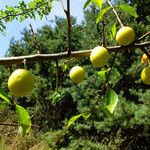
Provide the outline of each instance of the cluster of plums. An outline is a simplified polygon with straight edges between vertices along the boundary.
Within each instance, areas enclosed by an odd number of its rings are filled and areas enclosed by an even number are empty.
[[[107,49],[105,47],[101,46],[96,46],[92,51],[90,55],[90,60],[94,67],[96,67],[96,68],[105,66],[108,62],[109,58],[109,53]],[[125,46],[132,44],[135,40],[135,34],[134,30],[130,27],[126,26],[124,26],[117,32],[116,36],[116,40],[120,45]],[[83,81],[85,74],[85,72],[83,68],[79,66],[75,66],[70,70],[70,74],[69,74],[72,81],[76,82],[74,83],[79,83]],[[141,73],[141,79],[144,84],[150,85],[150,67],[148,66],[144,68]],[[141,61],[146,62],[148,62],[148,59],[145,53]]]
[[[12,95],[19,97],[25,96],[30,93],[33,89],[35,84],[35,78],[33,74],[29,71],[25,69],[17,69],[11,74],[8,80],[8,87]],[[92,51],[90,55],[90,60],[94,67],[101,67],[105,66],[108,62],[110,55],[108,51],[105,47],[101,46],[96,46]],[[129,45],[135,41],[135,34],[134,30],[130,27],[126,26],[124,26],[117,32],[116,36],[116,40],[120,45],[124,46]],[[69,75],[71,80],[76,83],[79,83],[83,81],[85,76],[85,72],[83,68],[79,66],[74,66],[70,71]],[[141,73],[141,80],[142,80],[144,84],[150,85],[150,67],[148,66],[144,68]],[[143,63],[148,62],[148,59],[146,55],[144,54],[141,60],[142,62]]]

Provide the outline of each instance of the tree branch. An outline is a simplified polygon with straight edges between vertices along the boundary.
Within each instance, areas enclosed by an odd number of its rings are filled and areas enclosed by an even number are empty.
[[[24,14],[27,14],[29,12],[20,12],[22,13],[14,14],[9,14],[3,17],[0,17],[0,20],[4,20],[10,17],[15,17],[20,16]]]
[[[72,54],[71,53],[71,26],[72,28],[71,23],[70,9],[70,0],[67,0],[67,11],[65,8],[63,4],[63,1],[61,0],[62,7],[66,15],[68,24],[68,55]]]
[[[82,57],[89,57],[90,54],[92,50],[82,50],[78,51],[71,51],[73,52],[69,55],[68,56],[68,51],[59,53],[49,54],[39,54],[23,56],[12,57],[0,58],[0,65],[3,65],[10,66],[14,64],[19,64],[24,62],[24,59],[26,59],[26,63],[30,63],[42,61],[50,61],[54,60],[55,61],[57,59],[71,58]],[[128,48],[141,48],[150,46],[150,41],[146,41],[148,42],[140,43],[135,43],[127,46],[123,46],[107,47],[107,48],[110,53],[113,52],[117,52],[125,50],[128,50]],[[150,55],[147,56],[150,58]]]
[[[38,44],[37,39],[35,33],[31,24],[29,24],[32,36],[32,39],[34,44],[37,51],[37,53],[41,53],[41,47],[39,43]]]
[[[103,19],[102,21],[102,46],[105,47],[106,47],[106,43],[105,34],[105,24]]]
[[[71,22],[70,9],[70,0],[67,0],[67,12],[66,16],[67,14],[68,28],[68,55],[72,54],[71,53]]]

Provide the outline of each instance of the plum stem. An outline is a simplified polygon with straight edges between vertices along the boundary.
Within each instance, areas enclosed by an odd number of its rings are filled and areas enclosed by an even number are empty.
[[[58,93],[58,83],[59,85],[58,81],[59,83],[58,70],[58,66],[59,68],[58,63],[58,59],[56,59],[56,90]]]
[[[125,27],[124,26],[121,21],[114,7],[109,0],[107,0],[108,4],[109,4],[113,11],[116,16],[117,19],[121,26],[121,27]]]
[[[26,60],[26,59],[23,60],[24,68],[27,69]]]

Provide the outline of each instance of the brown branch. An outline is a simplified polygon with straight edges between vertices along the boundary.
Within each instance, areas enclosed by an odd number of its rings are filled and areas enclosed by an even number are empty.
[[[67,11],[65,8],[63,4],[62,0],[61,1],[62,7],[66,15],[68,24],[68,55],[72,54],[71,53],[71,26],[72,28],[71,23],[70,9],[70,0],[67,0]]]
[[[35,33],[31,24],[29,24],[32,36],[32,39],[34,44],[37,51],[37,53],[41,53],[41,47],[39,43],[38,44],[37,39]]]
[[[91,52],[91,50],[81,50],[79,51],[71,51],[73,52],[69,55],[68,56],[68,51],[59,53],[49,54],[39,54],[23,56],[12,57],[0,58],[0,65],[5,65],[10,66],[14,64],[18,64],[23,63],[24,59],[26,59],[26,63],[29,63],[43,61],[50,61],[54,60],[55,61],[57,59],[71,58],[82,57],[89,57],[89,56]],[[145,47],[150,46],[150,41],[142,43],[135,43],[131,45],[126,46],[122,46],[108,47],[107,48],[110,53],[113,52],[117,52],[125,50],[128,50],[128,48],[141,48]],[[149,56],[150,58],[150,55]]]
[[[72,54],[71,53],[71,22],[70,9],[70,0],[67,0],[67,12],[66,16],[67,14],[68,28],[68,55]]]
[[[31,24],[29,24],[32,36],[33,41],[36,45],[36,38],[35,33]]]
[[[66,15],[66,10],[64,6],[63,1],[61,0],[61,3],[63,10],[65,13]]]
[[[103,19],[102,21],[102,46],[105,47],[106,47],[106,43],[105,34],[105,24]]]

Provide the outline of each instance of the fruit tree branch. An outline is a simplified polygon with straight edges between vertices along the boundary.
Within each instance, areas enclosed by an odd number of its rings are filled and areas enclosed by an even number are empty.
[[[14,14],[9,14],[3,17],[0,17],[0,20],[2,20],[6,19],[10,17],[15,17],[23,15],[29,13],[27,12],[20,12],[22,13]]]
[[[72,28],[71,23],[70,9],[70,0],[67,0],[67,8],[66,10],[63,4],[62,0],[61,1],[62,7],[66,15],[68,24],[68,55],[72,54],[71,53],[71,26]]]
[[[40,53],[40,48],[41,50],[39,43],[38,44],[37,39],[35,33],[31,24],[29,24],[32,38],[32,40],[34,44],[36,49],[38,50],[37,53]]]
[[[102,46],[105,47],[106,47],[106,43],[105,34],[105,24],[103,19],[102,21]]]
[[[69,45],[68,50],[68,55],[72,54],[71,53],[71,23],[70,10],[70,0],[67,0],[67,12],[66,16],[67,14],[68,26],[68,47]]]
[[[89,57],[89,56],[91,52],[91,50],[81,50],[79,51],[72,51],[70,55],[68,55],[68,51],[59,53],[49,54],[39,54],[23,56],[12,57],[0,58],[0,65],[3,65],[10,66],[14,64],[18,64],[23,63],[26,58],[26,63],[29,63],[43,61],[52,61],[52,60],[56,61],[58,59],[70,58],[83,57]],[[129,48],[141,48],[150,46],[150,41],[146,41],[148,42],[140,43],[135,43],[127,46],[123,46],[107,47],[107,48],[110,53],[113,52],[117,52],[121,51],[126,50]],[[150,58],[150,55],[147,56]]]

